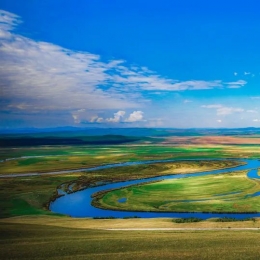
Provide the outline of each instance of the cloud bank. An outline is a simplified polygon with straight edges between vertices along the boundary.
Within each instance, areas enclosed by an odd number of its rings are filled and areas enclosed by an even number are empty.
[[[126,112],[121,110],[117,112],[115,112],[113,117],[107,118],[96,116],[93,117],[88,121],[94,123],[131,123],[144,121],[144,112],[140,111],[133,111],[128,117],[124,117],[126,116]],[[77,118],[78,120],[78,117]]]

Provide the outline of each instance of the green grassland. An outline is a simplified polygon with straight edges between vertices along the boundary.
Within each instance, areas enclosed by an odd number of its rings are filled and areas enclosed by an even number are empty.
[[[47,208],[49,200],[57,195],[56,190],[62,183],[65,190],[72,182],[74,191],[86,187],[95,185],[100,182],[110,182],[151,177],[161,175],[202,171],[233,166],[226,161],[217,162],[209,162],[205,159],[217,158],[260,158],[260,146],[222,146],[214,145],[167,146],[159,144],[154,145],[146,144],[124,144],[120,145],[94,146],[85,145],[33,146],[0,148],[0,160],[25,156],[44,156],[35,158],[24,158],[0,162],[0,174],[36,172],[46,172],[55,170],[85,168],[112,163],[142,160],[163,159],[175,159],[205,158],[203,162],[184,162],[147,165],[140,165],[95,171],[70,174],[12,178],[0,178],[0,259],[126,259],[250,259],[260,259],[259,231],[234,231],[230,230],[222,231],[115,231],[101,230],[102,228],[121,227],[125,228],[136,227],[200,227],[260,227],[260,220],[252,221],[225,223],[210,221],[203,221],[196,223],[175,223],[170,219],[108,219],[104,220],[92,219],[75,219],[51,213]],[[213,188],[217,184],[222,184],[224,192],[242,190],[245,194],[254,191],[258,185],[256,181],[250,182],[245,177],[245,172],[240,172],[233,179],[227,175],[221,179],[204,179],[204,187],[212,182],[212,189],[205,190],[200,198],[214,195]],[[240,193],[235,196],[223,195],[221,199],[239,197]],[[181,199],[190,198],[191,193],[186,192]],[[200,193],[193,187],[193,197]],[[177,190],[180,194],[181,179]],[[184,181],[190,181],[196,178],[188,178]],[[154,183],[159,191],[159,183]],[[232,183],[232,189],[226,181]],[[193,184],[198,187],[200,183]],[[259,203],[255,201],[257,208]]]
[[[256,231],[233,231],[229,230],[223,231],[124,231],[112,231],[88,229],[80,229],[41,225],[28,224],[0,223],[1,236],[0,239],[0,257],[2,260],[17,259],[101,259],[192,259],[196,260],[211,259],[221,259],[225,260],[236,259],[259,259],[260,255],[260,247],[259,242],[260,236],[260,232]]]
[[[98,194],[94,202],[95,206],[104,208],[125,210],[134,211],[152,211],[187,212],[260,212],[260,204],[259,197],[251,197],[250,194],[260,191],[260,180],[252,179],[247,178],[247,171],[240,171],[216,175],[212,175],[171,180],[166,180],[153,183],[132,186],[107,192],[104,194]],[[118,200],[123,198],[127,200],[123,203]]]
[[[54,215],[48,209],[48,203],[51,197],[55,197],[57,195],[56,188],[62,183],[74,180],[79,176],[75,174],[73,175],[68,175],[48,176],[40,177],[42,176],[1,179],[0,180],[0,218],[7,217],[26,215]]]
[[[53,214],[47,210],[49,201],[58,195],[56,191],[58,187],[66,191],[70,184],[74,183],[73,191],[96,185],[101,182],[110,182],[123,181],[131,179],[138,179],[170,174],[179,173],[197,172],[203,170],[210,170],[235,166],[240,164],[240,162],[224,160],[225,161],[208,161],[183,161],[172,163],[145,165],[139,165],[116,168],[106,169],[97,171],[76,173],[72,174],[54,175],[33,176],[14,178],[4,178],[0,179],[0,217],[40,214]]]
[[[0,174],[24,173],[33,172],[45,172],[57,170],[70,169],[87,168],[106,164],[131,161],[144,160],[169,159],[214,158],[260,158],[260,147],[256,146],[215,146],[210,145],[206,146],[193,145],[187,146],[174,146],[152,145],[132,145],[105,146],[86,146],[82,145],[76,146],[50,146],[30,147],[0,148],[0,160],[5,160],[0,163]],[[19,158],[23,156],[40,156],[33,158]],[[15,158],[17,159],[7,160],[10,158]]]

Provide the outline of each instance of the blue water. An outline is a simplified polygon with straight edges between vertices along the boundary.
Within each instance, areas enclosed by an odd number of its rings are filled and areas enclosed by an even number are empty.
[[[246,198],[251,197],[255,197],[260,195],[260,191],[257,192],[252,194],[249,194],[244,197]]]
[[[127,201],[127,198],[121,198],[117,200],[119,201],[117,202],[124,203]]]
[[[242,162],[246,162],[246,165],[243,165],[231,168],[190,174],[183,174],[162,176],[138,180],[134,180],[123,182],[112,183],[101,186],[88,188],[71,194],[67,194],[57,199],[51,203],[49,209],[54,212],[64,214],[73,217],[114,217],[118,218],[131,217],[135,216],[145,218],[171,217],[178,218],[196,217],[204,219],[215,217],[230,217],[240,219],[251,217],[260,217],[260,213],[250,213],[246,214],[232,213],[200,213],[202,212],[192,213],[156,212],[140,212],[124,211],[100,209],[91,205],[92,200],[91,195],[97,192],[124,187],[130,185],[162,180],[167,179],[173,179],[184,178],[224,173],[231,171],[244,170],[251,170],[248,174],[249,178],[260,178],[257,174],[257,168],[260,167],[260,161],[255,159],[256,160],[243,159]],[[178,160],[157,160],[155,161],[143,161],[102,166],[91,168],[91,171],[109,168],[125,166],[127,165],[148,164],[160,162],[165,162],[176,161]]]
[[[214,196],[218,196],[216,197],[221,196],[226,196],[234,194],[238,194],[242,192],[228,192],[230,193],[226,193],[214,195]]]

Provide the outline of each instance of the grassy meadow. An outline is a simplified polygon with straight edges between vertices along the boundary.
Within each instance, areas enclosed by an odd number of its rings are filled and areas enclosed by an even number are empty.
[[[94,205],[103,208],[116,209],[134,211],[140,211],[193,212],[260,212],[260,202],[258,196],[252,197],[250,195],[260,191],[260,181],[256,179],[251,179],[247,178],[247,171],[240,171],[238,172],[228,172],[224,174],[202,176],[198,177],[194,177],[172,180],[167,180],[141,185],[137,185],[111,191],[97,196]],[[120,201],[124,198],[124,202]]]
[[[48,211],[48,202],[58,196],[56,191],[58,187],[68,192],[68,188],[73,182],[73,191],[92,186],[98,185],[98,183],[103,182],[109,183],[112,182],[139,179],[163,175],[183,173],[190,173],[204,170],[206,171],[214,169],[218,169],[236,166],[242,164],[240,162],[224,160],[218,161],[197,160],[193,161],[184,161],[186,160],[172,163],[160,163],[148,165],[137,165],[106,169],[97,171],[83,172],[70,174],[54,175],[30,176],[23,177],[5,178],[0,178],[0,209],[1,207],[0,217],[41,214],[53,214]]]
[[[96,185],[101,182],[112,182],[146,178],[155,176],[184,173],[192,173],[232,167],[239,163],[225,160],[227,158],[260,158],[260,146],[252,144],[256,139],[250,138],[251,143],[233,144],[217,144],[212,141],[199,144],[197,137],[188,138],[184,137],[180,140],[169,138],[139,138],[137,142],[104,144],[54,145],[23,145],[0,147],[0,174],[27,173],[39,172],[43,173],[57,170],[87,168],[106,164],[141,160],[178,159],[182,161],[167,163],[159,163],[148,165],[139,165],[88,172],[81,172],[70,174],[32,176],[13,178],[0,178],[0,259],[7,259],[196,259],[259,259],[260,247],[257,242],[260,237],[259,231],[248,230],[236,231],[231,228],[260,228],[260,219],[244,221],[226,222],[210,220],[193,223],[176,223],[171,219],[75,219],[48,211],[48,202],[57,196],[57,187],[66,190],[74,182],[73,191]],[[204,211],[250,211],[259,210],[260,205],[256,197],[242,199],[247,195],[259,190],[259,181],[246,179],[246,172],[235,172],[214,176],[196,177],[148,184],[109,192],[99,200],[103,207],[133,207],[145,210],[164,210],[195,211],[199,210]],[[206,230],[144,231],[114,231],[105,229],[114,228],[193,228],[228,228],[228,230]],[[127,203],[118,203],[118,198],[127,197]],[[207,160],[213,158],[224,159],[218,162]],[[196,160],[189,162],[184,159],[199,159],[203,157],[203,161]],[[194,200],[186,204],[180,200]],[[170,191],[174,190],[174,196]]]
[[[258,242],[260,238],[260,232],[247,230],[239,231],[226,230],[218,231],[149,231],[115,231],[85,228],[75,228],[71,220],[70,226],[66,227],[51,226],[43,224],[14,223],[0,222],[1,237],[0,238],[0,258],[4,260],[15,259],[199,259],[222,259],[227,260],[236,259],[258,259],[260,256],[260,246]],[[112,221],[109,225],[113,225]]]
[[[0,164],[0,174],[26,173],[31,172],[45,172],[59,170],[70,169],[87,168],[106,164],[133,161],[144,160],[171,159],[214,158],[260,158],[260,146],[246,145],[190,145],[166,145],[158,144],[152,145],[151,144],[139,144],[98,146],[55,146],[25,147],[6,147],[0,148],[0,160],[4,160]]]

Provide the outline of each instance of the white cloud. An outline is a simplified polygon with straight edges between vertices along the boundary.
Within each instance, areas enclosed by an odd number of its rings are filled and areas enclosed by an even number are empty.
[[[260,122],[260,120],[258,119],[253,119],[254,122]]]
[[[101,61],[100,56],[85,52],[75,52],[50,43],[42,42],[38,42],[23,36],[13,33],[12,30],[20,22],[19,17],[11,13],[0,11],[0,18],[1,39],[0,52],[1,59],[0,64],[0,73],[1,81],[0,85],[3,94],[2,98],[9,102],[9,108],[15,109],[19,109],[21,103],[36,110],[60,110],[69,109],[73,110],[82,109],[114,109],[135,108],[142,107],[145,101],[142,95],[142,91],[168,91],[201,90],[206,89],[244,86],[246,82],[241,80],[236,82],[224,83],[219,80],[208,81],[198,80],[181,81],[163,78],[152,71],[145,67],[127,67],[122,60],[113,60],[106,62]]]
[[[98,116],[92,116],[89,121],[92,122],[96,122],[96,121],[98,118]]]
[[[9,31],[15,28],[20,22],[19,17],[16,15],[6,11],[2,10],[0,10],[0,39],[3,38],[9,38],[11,37],[11,33]]]
[[[218,119],[217,122],[220,123],[223,121],[220,119]]]
[[[139,73],[133,73],[128,77],[123,77],[116,75],[113,80],[118,83],[123,84],[126,86],[133,87],[149,91],[174,91],[197,90],[204,90],[216,88],[239,88],[248,83],[243,80],[239,80],[235,82],[222,82],[221,80],[205,81],[201,80],[177,81],[179,80],[166,79],[154,74],[144,76]]]
[[[187,103],[191,103],[193,101],[186,99],[182,102],[186,104]]]
[[[247,84],[247,82],[243,80],[237,80],[239,81],[232,82],[228,82],[226,83],[228,88],[240,88]]]
[[[85,52],[75,52],[50,43],[42,42],[37,42],[33,40],[14,33],[11,31],[18,22],[18,17],[2,10],[0,14],[1,43],[0,48],[0,76],[1,98],[5,100],[8,104],[3,107],[3,109],[20,109],[21,102],[24,106],[30,106],[30,110],[57,110],[100,109],[133,108],[141,107],[141,97],[138,102],[132,97],[130,92],[127,96],[121,93],[102,89],[102,86],[108,84],[112,79],[108,71],[117,67],[124,61],[120,60],[114,60],[106,62],[100,61],[100,56]]]
[[[235,113],[240,113],[244,111],[244,109],[240,108],[228,107],[217,104],[218,105],[204,105],[201,107],[211,109],[216,109],[217,113],[218,116],[222,116],[229,115]]]
[[[125,113],[125,111],[119,111],[115,113],[114,112],[114,117],[112,118],[107,118],[106,121],[109,122],[116,123],[120,122],[120,120],[124,117]]]
[[[141,111],[134,111],[134,112],[130,114],[130,116],[124,121],[127,122],[133,122],[142,121],[143,119],[143,112]]]
[[[199,90],[216,88],[220,88],[224,87],[224,86],[220,80],[211,81],[195,80],[185,81],[181,82],[177,80],[174,80],[162,78],[157,75],[154,75],[144,76],[137,73],[136,74],[127,78],[120,77],[116,77],[115,79],[116,81],[121,83],[133,85],[138,87],[144,90],[153,91],[159,90],[164,91],[174,91],[195,90]]]
[[[258,111],[254,110],[246,110],[246,112],[251,113],[258,113]]]
[[[100,118],[97,118],[96,122],[99,123],[104,122],[104,120],[101,116]]]
[[[105,121],[102,117],[94,116],[92,116],[90,120],[89,121],[89,122],[94,123],[101,123]]]
[[[143,121],[143,112],[141,111],[134,111],[131,113],[130,113],[129,117],[125,118],[126,112],[122,110],[121,110],[117,112],[115,112],[113,117],[107,118],[103,118],[96,115],[97,116],[92,116],[89,121],[89,122],[94,123],[132,123],[140,121]]]
[[[79,122],[80,124],[79,116],[75,114],[72,115],[72,116],[74,120],[74,123],[78,124]]]
[[[222,105],[218,104],[214,104],[212,105],[202,105],[203,108],[219,108],[224,107]]]
[[[76,123],[84,122],[105,123],[134,122],[143,121],[143,112],[139,110],[150,101],[144,98],[147,92],[158,92],[167,93],[171,91],[202,90],[241,87],[245,85],[246,81],[240,80],[233,82],[224,82],[220,80],[192,80],[180,81],[163,77],[145,67],[126,65],[125,60],[115,60],[105,61],[98,55],[86,52],[73,51],[54,44],[41,41],[36,41],[13,32],[13,30],[21,21],[17,15],[0,10],[0,87],[1,91],[0,106],[2,110],[15,112],[20,111],[31,113],[57,111],[67,113],[68,117]],[[106,110],[119,110],[113,117],[105,118]],[[136,110],[127,117],[122,113],[129,109]],[[219,107],[220,112],[225,108]],[[190,99],[183,102],[190,103]],[[103,114],[97,111],[103,110]]]

